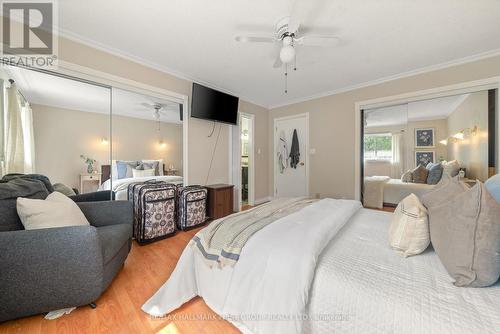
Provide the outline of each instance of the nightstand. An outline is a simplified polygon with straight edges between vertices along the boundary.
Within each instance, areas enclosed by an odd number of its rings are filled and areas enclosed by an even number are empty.
[[[233,213],[233,191],[234,186],[226,184],[215,184],[206,186],[208,191],[207,206],[207,215],[212,219],[216,219],[224,217]]]
[[[97,184],[97,188],[100,186],[101,182],[101,173],[83,173],[81,174],[80,175],[80,193],[85,193],[84,188],[84,184],[86,183],[90,183]]]
[[[168,169],[164,171],[164,175],[171,176],[176,176],[178,172],[178,170],[176,169]]]

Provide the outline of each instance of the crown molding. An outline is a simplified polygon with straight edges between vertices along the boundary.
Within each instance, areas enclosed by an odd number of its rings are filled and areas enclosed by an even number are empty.
[[[107,53],[136,63],[143,66],[147,67],[183,80],[204,85],[205,86],[240,98],[240,99],[266,109],[269,109],[267,105],[263,104],[243,95],[225,88],[218,86],[210,82],[189,75],[162,65],[144,59],[140,57],[103,44],[66,30],[59,28],[57,30],[59,36],[81,44]]]
[[[374,80],[333,90],[311,95],[306,97],[294,99],[288,102],[268,106],[268,109],[274,109],[295,104],[329,96],[347,92],[368,87],[387,82],[409,77],[434,71],[447,68],[472,62],[493,57],[500,55],[500,49],[496,49],[470,56],[465,57],[442,63],[428,66],[413,70],[400,73],[395,75],[389,76]]]

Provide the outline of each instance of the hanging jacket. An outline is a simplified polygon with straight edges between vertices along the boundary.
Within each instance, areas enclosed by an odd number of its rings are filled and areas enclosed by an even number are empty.
[[[287,144],[284,132],[282,132],[281,131],[278,146],[279,144],[277,156],[278,160],[278,166],[280,173],[283,173],[284,171],[288,166],[288,154],[289,156]]]
[[[296,128],[294,129],[292,141],[292,144],[289,157],[290,157],[290,167],[296,169],[298,164],[300,160],[300,153],[298,137]]]

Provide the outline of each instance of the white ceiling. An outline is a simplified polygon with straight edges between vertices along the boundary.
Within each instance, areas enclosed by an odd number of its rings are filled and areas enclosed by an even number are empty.
[[[106,88],[64,78],[15,67],[4,67],[8,77],[14,79],[20,91],[31,104],[41,104],[66,109],[108,114],[110,109],[110,91]],[[165,107],[161,110],[160,121],[180,124],[179,104],[169,101],[114,88],[113,93],[113,114],[118,115],[150,120],[155,120],[153,113],[153,104],[160,104]]]
[[[500,1],[496,0],[307,0],[310,5],[303,24],[320,28],[322,32],[333,32],[341,38],[340,46],[330,48],[304,47],[298,50],[297,60],[298,70],[289,75],[288,94],[284,95],[284,76],[282,70],[272,68],[277,51],[273,45],[238,43],[233,39],[237,34],[273,34],[276,21],[290,13],[292,0],[172,0],[168,1],[154,0],[145,1],[129,0],[66,0],[59,2],[59,23],[62,34],[169,72],[234,94],[263,106],[275,106],[360,85],[377,80],[480,54],[496,54],[500,47]]]
[[[366,123],[366,128],[375,127],[380,127],[402,125],[412,122],[418,121],[442,119],[446,119],[470,94],[459,95],[439,98],[419,101],[406,104],[368,110],[365,111]]]

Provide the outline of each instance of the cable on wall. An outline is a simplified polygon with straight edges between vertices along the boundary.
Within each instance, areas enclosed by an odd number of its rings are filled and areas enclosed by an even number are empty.
[[[207,136],[208,138],[212,137],[213,134],[215,129],[216,123],[216,121],[213,122],[213,127],[211,133]]]
[[[208,181],[212,166],[218,143],[221,131],[222,124],[219,124],[219,128],[214,147],[212,154],[211,159],[209,166],[208,173],[207,171],[207,176],[205,182],[205,186],[208,182]],[[215,121],[214,123],[214,131],[215,129]],[[212,133],[213,135],[213,130]]]

